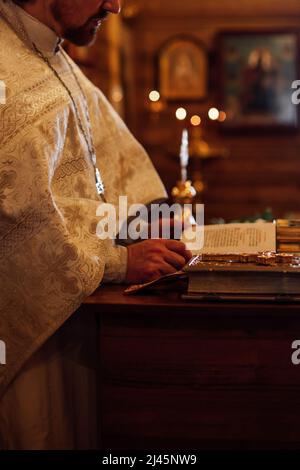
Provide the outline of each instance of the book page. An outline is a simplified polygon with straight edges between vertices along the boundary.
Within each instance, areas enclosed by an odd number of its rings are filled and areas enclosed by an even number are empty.
[[[203,253],[212,254],[219,254],[242,253],[251,254],[266,251],[276,251],[276,224],[270,223],[233,223],[235,224],[213,225],[205,226],[204,233],[204,243],[203,248],[196,250],[192,250],[194,256]],[[191,227],[183,233],[182,241],[186,243],[192,238],[193,227]]]

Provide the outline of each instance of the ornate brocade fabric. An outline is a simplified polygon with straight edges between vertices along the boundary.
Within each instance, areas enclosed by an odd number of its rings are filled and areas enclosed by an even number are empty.
[[[0,365],[0,393],[1,395],[25,362],[66,320],[102,282],[123,282],[126,273],[127,249],[114,244],[112,240],[100,241],[95,232],[98,220],[95,214],[100,203],[95,188],[94,169],[71,102],[65,90],[45,63],[24,44],[0,17],[0,79],[6,83],[7,104],[0,106],[0,339],[5,342],[7,349],[7,365]],[[146,203],[166,197],[165,190],[148,157],[99,90],[95,88],[73,63],[76,74],[88,100],[97,160],[106,188],[106,199],[117,207],[119,195],[128,195],[128,203]],[[84,127],[88,128],[83,101],[77,84],[60,52],[50,60],[75,97]]]

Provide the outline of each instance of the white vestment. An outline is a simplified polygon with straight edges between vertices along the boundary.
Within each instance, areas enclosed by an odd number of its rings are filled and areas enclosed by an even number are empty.
[[[88,448],[94,446],[89,439],[76,437],[73,421],[84,422],[84,418],[77,416],[76,393],[84,395],[89,384],[94,385],[96,371],[89,362],[82,359],[81,354],[93,328],[84,333],[91,319],[82,327],[80,340],[65,347],[66,351],[58,347],[68,335],[63,330],[80,322],[80,315],[74,319],[70,318],[85,298],[97,289],[101,282],[123,282],[127,266],[127,249],[116,245],[112,240],[101,241],[96,235],[96,212],[100,202],[96,191],[94,171],[87,146],[82,134],[74,107],[66,91],[49,67],[30,48],[0,15],[0,80],[6,84],[6,105],[0,105],[0,339],[6,343],[7,363],[0,366],[0,439],[4,448]],[[147,155],[131,134],[100,91],[89,82],[76,65],[72,63],[77,77],[87,99],[97,160],[104,181],[106,200],[117,208],[119,195],[128,195],[128,204],[146,203],[167,197],[164,188]],[[19,9],[26,29],[31,38],[49,59],[75,98],[84,128],[88,129],[87,115],[80,90],[61,51],[53,53],[59,40],[51,30]],[[9,1],[0,0],[0,6],[10,18],[11,8]],[[81,409],[86,419],[93,407],[90,403],[81,404]],[[61,415],[61,436],[55,428]],[[69,402],[64,412],[60,408],[66,398]],[[67,381],[70,393],[68,397],[64,387]],[[82,379],[82,391],[77,381],[79,375]],[[70,381],[63,375],[68,369]],[[37,414],[42,418],[36,423]]]

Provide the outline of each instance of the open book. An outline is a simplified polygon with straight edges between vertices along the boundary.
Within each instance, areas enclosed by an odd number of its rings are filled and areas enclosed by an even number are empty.
[[[208,254],[217,254],[221,255],[232,254],[253,254],[263,252],[276,252],[276,225],[272,223],[234,223],[236,224],[210,225],[204,227],[204,239],[203,248],[196,250],[191,250],[193,255]],[[159,284],[165,284],[177,279],[183,278],[188,276],[187,271],[183,270],[176,273],[164,276],[148,283],[129,287],[124,293],[128,295],[133,294]],[[193,227],[190,227],[183,235],[182,240],[184,243],[193,242]]]
[[[251,254],[268,251],[276,251],[276,223],[232,223],[234,224],[212,225],[205,226],[204,231],[204,239],[203,247],[198,249],[191,249],[193,255],[206,254],[231,254],[240,253]],[[194,228],[192,226],[183,234],[182,241],[187,244],[193,239],[193,234]]]

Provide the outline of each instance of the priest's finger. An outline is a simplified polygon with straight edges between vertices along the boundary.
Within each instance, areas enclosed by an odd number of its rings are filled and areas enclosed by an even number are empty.
[[[159,271],[161,274],[162,275],[172,274],[176,272],[178,270],[171,265],[166,262],[161,262],[159,266]]]
[[[185,258],[182,256],[173,251],[169,251],[169,249],[166,254],[164,256],[164,260],[169,264],[178,270],[182,269],[186,262]]]
[[[183,242],[175,240],[166,240],[166,244],[165,246],[170,250],[182,255],[185,259],[187,261],[188,261],[192,258],[192,254],[188,249],[187,251],[186,246]]]

